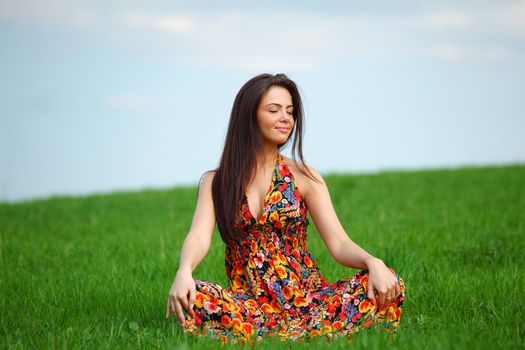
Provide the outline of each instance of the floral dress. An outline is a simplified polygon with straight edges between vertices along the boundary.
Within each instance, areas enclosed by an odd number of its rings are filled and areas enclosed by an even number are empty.
[[[196,335],[205,335],[228,342],[263,340],[263,336],[277,336],[283,340],[301,340],[309,337],[323,335],[330,337],[338,335],[349,336],[374,324],[394,334],[399,324],[405,295],[404,283],[394,270],[390,269],[399,281],[401,294],[379,310],[367,297],[368,271],[362,270],[352,277],[342,279],[330,284],[321,273],[307,247],[307,228],[309,224],[306,205],[302,199],[291,172],[283,156],[277,153],[271,184],[266,194],[261,217],[257,220],[250,211],[244,195],[237,226],[241,234],[237,242],[226,247],[225,258],[226,271],[229,282],[227,288],[206,281],[196,280],[195,318],[184,311],[186,323],[184,331]]]

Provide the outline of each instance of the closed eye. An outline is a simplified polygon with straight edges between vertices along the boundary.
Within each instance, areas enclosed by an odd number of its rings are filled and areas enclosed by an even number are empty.
[[[270,113],[276,113],[279,111],[275,110],[269,110]],[[290,115],[293,115],[293,111],[288,111],[286,112]]]

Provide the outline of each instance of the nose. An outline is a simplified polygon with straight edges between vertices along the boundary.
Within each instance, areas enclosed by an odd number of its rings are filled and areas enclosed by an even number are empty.
[[[280,119],[282,120],[286,120],[290,118],[294,119],[293,118],[293,114],[287,114],[289,113],[285,110],[281,112],[281,114]]]

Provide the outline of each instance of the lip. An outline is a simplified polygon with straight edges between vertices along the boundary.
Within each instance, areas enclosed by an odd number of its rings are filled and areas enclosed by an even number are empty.
[[[280,127],[276,128],[276,129],[284,133],[289,131],[291,129],[284,127]]]

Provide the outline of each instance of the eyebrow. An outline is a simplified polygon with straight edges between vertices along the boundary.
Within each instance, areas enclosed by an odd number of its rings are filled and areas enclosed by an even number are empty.
[[[273,105],[276,105],[280,107],[281,107],[281,105],[277,103],[270,103],[265,106]],[[293,107],[293,105],[288,105],[287,108],[289,107]]]

